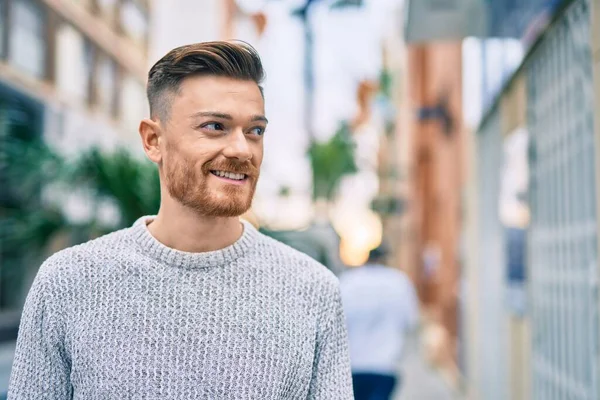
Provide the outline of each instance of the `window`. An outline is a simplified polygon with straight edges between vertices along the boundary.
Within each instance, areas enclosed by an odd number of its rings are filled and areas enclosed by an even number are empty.
[[[116,24],[116,16],[117,6],[118,0],[97,0],[96,2],[100,16],[112,27]]]
[[[0,57],[5,58],[6,51],[5,50],[6,25],[7,17],[7,0],[0,0]]]
[[[45,73],[46,53],[45,33],[46,27],[46,20],[45,11],[36,1],[30,0],[18,0],[13,2],[11,10],[12,12],[10,35],[10,62],[13,66],[38,78],[44,78]]]
[[[135,129],[138,125],[141,119],[147,117],[148,113],[148,105],[144,85],[136,79],[130,76],[125,76],[122,83],[122,87],[120,95],[120,105],[121,114],[120,116],[125,126],[129,129]]]
[[[116,13],[118,0],[96,0],[96,4],[100,15],[111,27],[115,25],[116,21]]]
[[[117,74],[117,65],[111,58],[105,55],[99,58],[96,83],[97,91],[97,100],[98,106],[108,114],[112,116],[115,115],[116,90]]]
[[[125,0],[121,7],[120,16],[120,22],[124,33],[135,42],[140,45],[145,45],[148,29],[148,14],[135,0]]]
[[[70,0],[74,3],[78,4],[83,7],[89,10],[90,8],[91,10],[92,1],[90,0]]]
[[[115,10],[118,0],[96,0],[99,8],[105,12],[111,12]]]
[[[92,43],[84,38],[82,34],[70,25],[64,24],[57,29],[56,48],[56,83],[59,91],[71,97],[84,103],[88,104],[92,101],[91,81],[94,70],[94,60],[96,51]]]
[[[93,79],[95,62],[96,54],[96,48],[88,39],[84,39],[83,44],[83,64],[82,73],[84,81],[85,89],[83,94],[83,98],[89,105],[93,100]]]

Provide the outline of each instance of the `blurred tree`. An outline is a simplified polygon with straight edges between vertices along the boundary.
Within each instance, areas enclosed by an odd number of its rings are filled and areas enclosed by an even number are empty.
[[[383,68],[380,74],[379,81],[379,89],[380,93],[388,99],[392,99],[392,93],[394,82],[392,73],[386,68]]]
[[[54,238],[61,233],[73,238],[72,242],[81,242],[98,235],[129,226],[139,217],[156,213],[160,203],[160,189],[158,173],[156,167],[148,161],[139,159],[125,149],[119,149],[110,153],[104,153],[96,148],[92,148],[71,160],[55,151],[42,141],[25,141],[14,139],[5,142],[4,150],[0,157],[0,165],[6,166],[4,178],[14,190],[13,196],[21,200],[1,209],[0,240],[17,253],[43,253]],[[55,204],[50,201],[39,201],[32,194],[41,192],[52,187],[63,194],[82,193],[90,194],[89,200],[93,203],[93,210],[97,211],[99,202],[105,201],[115,206],[118,213],[118,220],[114,223],[108,223],[99,218],[96,211],[84,222],[74,222],[69,220],[62,204]]]
[[[132,225],[141,216],[154,214],[158,211],[160,204],[160,183],[157,168],[151,162],[137,158],[128,150],[121,148],[112,153],[103,153],[98,148],[93,148],[81,156],[76,164],[75,182],[80,185],[84,185],[92,190],[97,199],[104,199],[117,206],[120,218],[117,224],[117,229]]]
[[[313,142],[310,146],[308,153],[311,165],[313,177],[313,200],[323,199],[328,201],[332,201],[335,195],[340,182],[343,177],[354,173],[358,170],[355,162],[354,153],[354,145],[348,124],[344,122],[333,137],[328,141],[324,143]]]
[[[304,121],[306,132],[310,140],[314,140],[313,117],[314,87],[314,68],[313,61],[314,33],[309,17],[311,9],[319,0],[305,0],[303,5],[292,11],[292,14],[300,19],[302,23],[304,32],[304,80],[305,88]]]
[[[351,7],[362,7],[363,5],[363,0],[337,0],[332,4],[330,5],[330,9],[341,9]]]
[[[35,253],[37,249],[44,248],[52,236],[66,227],[66,221],[57,206],[45,204],[40,200],[39,196],[45,186],[51,182],[64,181],[68,175],[66,161],[40,141],[5,137],[2,144],[4,149],[0,154],[0,163],[3,173],[3,183],[11,192],[5,194],[9,198],[0,205],[0,239],[15,256],[20,254]]]
[[[289,186],[285,185],[280,187],[278,193],[279,197],[286,198],[290,196],[291,194],[291,189]]]
[[[5,174],[4,178],[14,189],[14,197],[20,200],[0,210],[0,240],[16,253],[43,254],[52,240],[60,234],[70,238],[68,246],[114,230],[129,226],[142,215],[156,214],[160,204],[160,183],[156,167],[148,161],[140,159],[124,148],[108,153],[93,147],[70,160],[40,140],[30,141],[12,139],[4,142],[4,149],[0,156],[0,165],[4,166]],[[333,137],[325,143],[313,142],[308,152],[313,173],[313,198],[332,201],[342,178],[357,171],[354,156],[354,148],[348,124],[343,123]],[[72,222],[66,214],[63,204],[57,204],[47,200],[41,201],[37,195],[51,188],[63,194],[88,193],[94,211],[102,201],[115,205],[119,219],[113,223],[106,223],[95,211],[86,221]],[[289,190],[283,187],[281,195],[289,195]]]

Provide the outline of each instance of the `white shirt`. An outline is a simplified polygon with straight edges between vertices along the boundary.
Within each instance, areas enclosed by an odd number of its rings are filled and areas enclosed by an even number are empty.
[[[340,277],[342,300],[345,312],[350,344],[351,364],[353,373],[374,373],[395,375],[398,368],[403,349],[405,333],[416,326],[418,318],[418,304],[414,287],[407,275],[398,270],[379,265],[369,265],[350,270]]]

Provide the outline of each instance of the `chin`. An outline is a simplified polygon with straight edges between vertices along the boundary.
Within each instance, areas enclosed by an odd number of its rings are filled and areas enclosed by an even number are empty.
[[[254,186],[246,187],[237,187],[233,185],[229,187],[218,187],[204,188],[200,187],[196,190],[171,190],[169,194],[181,204],[188,208],[193,210],[199,215],[206,217],[239,217],[251,208],[254,192]]]
[[[242,215],[250,209],[252,203],[251,199],[238,198],[234,199],[230,198],[224,201],[218,201],[215,199],[197,202],[193,202],[193,204],[188,204],[200,214],[204,216],[213,217],[238,217]],[[241,197],[240,195],[235,197]]]

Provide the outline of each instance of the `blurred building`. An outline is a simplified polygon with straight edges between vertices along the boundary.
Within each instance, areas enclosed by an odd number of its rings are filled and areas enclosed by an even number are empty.
[[[407,101],[400,105],[400,125],[396,135],[400,145],[397,152],[402,167],[399,184],[404,210],[399,220],[402,227],[398,236],[399,246],[402,252],[402,263],[415,282],[431,332],[436,332],[436,343],[430,343],[431,355],[450,371],[455,371],[458,360],[459,319],[458,308],[461,267],[459,249],[461,233],[464,142],[462,99],[463,92],[461,35],[473,27],[469,25],[474,19],[472,13],[478,9],[471,0],[451,3],[413,2],[408,3],[405,28],[406,46],[405,88]]]
[[[464,153],[463,144],[462,101],[462,52],[460,41],[451,41],[446,43],[416,44],[409,46],[409,90],[412,103],[413,122],[410,127],[411,142],[411,194],[408,212],[412,221],[412,239],[414,274],[418,291],[427,314],[435,324],[442,328],[444,333],[444,348],[448,351],[445,362],[455,362],[457,356],[458,316],[457,310],[460,267],[458,252],[461,219],[462,159]]]
[[[137,127],[141,118],[147,115],[147,104],[145,90],[150,9],[150,2],[145,0],[88,0],[70,1],[48,0],[1,0],[0,6],[0,142],[8,136],[24,139],[43,139],[61,152],[72,154],[88,146],[112,147],[116,145],[137,146]],[[26,260],[22,254],[20,267],[3,268],[2,260],[9,256],[10,249],[0,247],[0,324],[8,333],[0,333],[1,338],[15,337],[19,311],[30,281],[41,260]],[[10,188],[3,185],[0,169],[0,208],[14,206]]]

